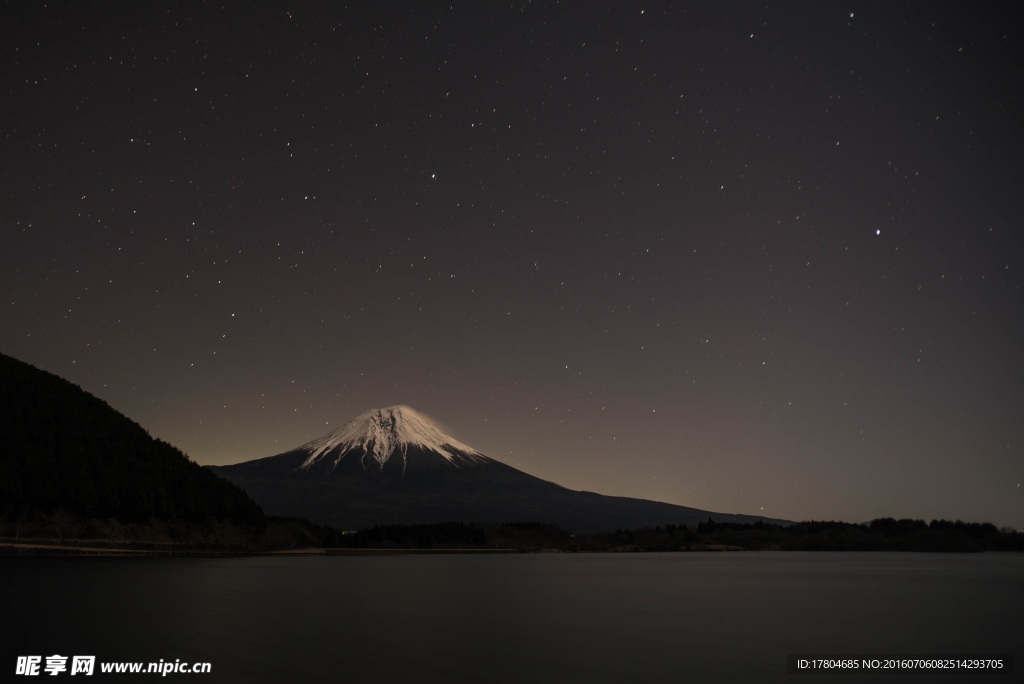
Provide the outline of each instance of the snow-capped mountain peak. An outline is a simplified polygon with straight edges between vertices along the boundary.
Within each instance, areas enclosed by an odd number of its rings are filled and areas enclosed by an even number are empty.
[[[453,464],[458,457],[475,459],[484,457],[478,451],[445,434],[422,415],[407,406],[394,406],[365,412],[340,428],[299,448],[310,453],[300,468],[307,469],[329,453],[336,454],[336,461],[351,450],[362,451],[361,458],[369,457],[381,468],[396,452],[404,459],[410,447],[436,452]]]

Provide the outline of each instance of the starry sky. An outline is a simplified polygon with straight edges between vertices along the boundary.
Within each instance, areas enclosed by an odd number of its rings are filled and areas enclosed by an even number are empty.
[[[67,378],[205,464],[227,464],[280,453],[336,428],[367,409],[401,403],[413,406],[463,442],[521,469],[572,488],[787,519],[958,518],[1024,528],[1024,171],[1021,28],[1007,2],[472,2],[237,3],[3,2],[0,8],[0,351]]]

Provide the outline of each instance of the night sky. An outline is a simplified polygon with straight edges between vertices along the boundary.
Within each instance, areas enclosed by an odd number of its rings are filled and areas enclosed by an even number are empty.
[[[222,3],[3,2],[0,13],[0,350],[77,383],[205,465],[270,456],[322,435],[369,408],[407,403],[474,448],[537,476],[577,489],[788,519],[959,518],[1024,528],[1024,145],[1021,30],[1009,3],[927,2],[474,2]]]

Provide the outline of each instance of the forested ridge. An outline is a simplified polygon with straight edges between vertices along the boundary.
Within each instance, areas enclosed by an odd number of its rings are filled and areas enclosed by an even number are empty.
[[[155,519],[194,523],[218,520],[243,525],[263,526],[263,511],[239,488],[198,465],[172,445],[151,437],[142,427],[70,382],[0,353],[0,518],[30,520],[58,513],[87,518],[107,518],[126,523],[147,523]]]

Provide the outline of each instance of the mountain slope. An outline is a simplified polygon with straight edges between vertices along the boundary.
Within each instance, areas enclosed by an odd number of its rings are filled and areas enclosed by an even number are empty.
[[[194,463],[172,445],[152,438],[144,429],[97,398],[65,380],[0,353],[0,516],[31,518],[60,511],[89,518],[115,518],[125,522],[147,522],[154,518],[195,522],[222,519],[245,525],[263,523],[262,511],[242,490]]]
[[[694,525],[711,517],[720,522],[755,522],[762,517],[722,514],[657,502],[574,491],[533,476],[484,455],[439,430],[411,408],[398,406],[368,411],[336,431],[282,454],[228,466],[210,466],[211,470],[243,487],[269,514],[306,517],[314,521],[347,529],[359,529],[381,524],[416,524],[460,520],[468,522],[515,522],[532,521],[553,523],[577,532],[594,532],[668,524]]]

